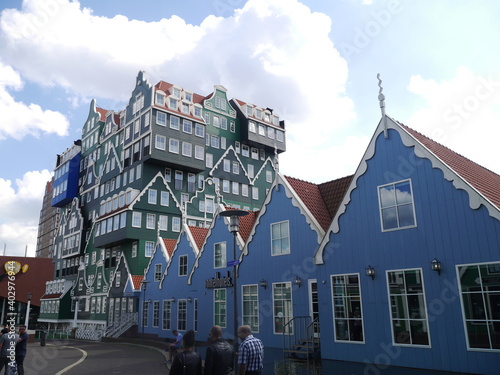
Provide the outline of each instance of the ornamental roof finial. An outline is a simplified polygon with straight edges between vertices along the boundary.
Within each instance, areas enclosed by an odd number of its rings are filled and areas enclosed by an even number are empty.
[[[387,128],[387,122],[385,110],[385,97],[382,91],[383,91],[382,85],[382,81],[380,78],[380,73],[378,73],[377,76],[379,89],[379,93],[378,97],[380,104],[381,112],[384,123],[384,137],[386,138],[388,137]]]

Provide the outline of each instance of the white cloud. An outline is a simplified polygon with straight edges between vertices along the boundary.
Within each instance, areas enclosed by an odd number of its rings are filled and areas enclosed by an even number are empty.
[[[426,105],[412,114],[408,121],[410,126],[433,139],[479,164],[499,173],[500,167],[497,159],[490,158],[488,153],[484,153],[485,149],[494,150],[498,148],[498,139],[500,139],[500,127],[492,124],[498,124],[500,113],[500,80],[491,76],[487,77],[475,74],[469,69],[465,67],[460,67],[453,78],[437,82],[432,79],[426,79],[418,75],[411,77],[408,87],[409,91],[421,97],[426,101]]]
[[[339,54],[329,37],[332,19],[322,13],[312,12],[309,8],[295,0],[250,0],[232,16],[226,18],[209,16],[198,26],[190,25],[176,16],[156,22],[130,20],[123,16],[108,18],[94,16],[91,10],[81,8],[79,2],[25,0],[21,11],[3,10],[0,33],[1,51],[12,65],[26,78],[45,85],[60,85],[68,90],[73,103],[77,103],[74,96],[100,98],[128,100],[138,70],[146,70],[153,84],[161,80],[174,83],[203,95],[210,94],[215,84],[223,84],[229,91],[228,95],[265,107],[270,107],[286,121],[288,137],[292,142],[301,143],[301,150],[311,150],[323,152],[334,145],[334,134],[337,129],[345,129],[355,117],[352,100],[346,96],[345,87],[348,75],[347,63]],[[322,167],[316,164],[317,172],[309,161],[301,158],[300,168],[306,173],[318,174]],[[324,178],[331,179],[339,176],[333,175]]]
[[[19,140],[28,135],[38,136],[43,133],[54,133],[60,135],[66,135],[68,130],[69,124],[65,116],[58,112],[48,110],[44,110],[38,105],[33,103],[28,105],[21,102],[17,102],[11,94],[7,91],[7,87],[16,90],[21,90],[23,86],[22,80],[19,74],[10,66],[3,65],[0,60],[0,113],[3,113],[0,117],[0,140],[5,139],[10,137]]]
[[[45,192],[46,183],[51,179],[51,173],[47,170],[41,171],[33,171],[25,173],[21,179],[16,179],[14,187],[11,181],[0,178],[0,242],[0,252],[6,246],[7,254],[12,255],[23,255],[27,244],[29,255],[33,255],[36,247],[39,212],[40,212],[42,199]]]

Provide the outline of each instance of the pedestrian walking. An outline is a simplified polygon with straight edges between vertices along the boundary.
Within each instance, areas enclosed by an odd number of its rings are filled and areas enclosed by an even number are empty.
[[[227,341],[222,338],[222,330],[220,326],[215,325],[210,329],[209,336],[209,340],[210,344],[206,350],[206,354],[204,370],[204,375],[228,375],[233,372],[234,360],[234,349]]]
[[[250,326],[245,325],[238,327],[238,336],[242,341],[238,350],[238,355],[239,375],[261,375],[263,367],[264,347],[261,340],[253,336]]]
[[[169,375],[202,375],[202,363],[201,358],[199,354],[193,351],[195,340],[195,334],[193,330],[189,330],[182,338],[183,346],[183,351],[176,356],[173,362],[172,366],[170,370]]]

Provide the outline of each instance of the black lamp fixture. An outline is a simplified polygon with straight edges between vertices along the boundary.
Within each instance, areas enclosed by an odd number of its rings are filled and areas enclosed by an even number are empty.
[[[435,258],[431,261],[431,269],[438,272],[438,274],[439,276],[442,268],[441,263],[441,262]]]
[[[192,298],[190,296],[189,298],[188,296],[187,301],[191,303],[192,302]]]
[[[263,279],[261,279],[259,284],[262,288],[266,289],[267,285],[267,281]]]
[[[173,304],[174,303],[176,302],[176,298],[174,297],[173,296],[171,300]]]
[[[373,281],[375,274],[375,269],[370,265],[368,265],[365,269],[365,275],[371,277]]]
[[[295,276],[294,283],[296,285],[300,287],[300,286],[302,282],[303,281],[299,278],[301,277]]]

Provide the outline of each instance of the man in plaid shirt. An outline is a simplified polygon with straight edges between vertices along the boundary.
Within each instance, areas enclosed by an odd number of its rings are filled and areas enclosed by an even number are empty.
[[[264,348],[261,340],[254,337],[249,326],[244,325],[238,328],[238,335],[242,342],[239,347],[238,353],[239,375],[259,375],[262,373],[263,365]]]

